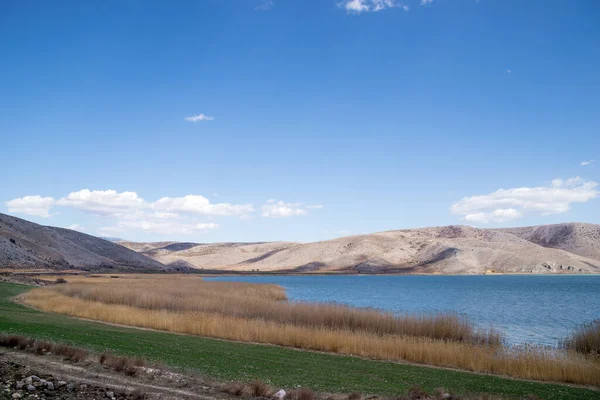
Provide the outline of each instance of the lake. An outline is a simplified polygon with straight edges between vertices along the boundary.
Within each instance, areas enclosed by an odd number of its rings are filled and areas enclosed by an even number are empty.
[[[352,275],[348,276],[255,276],[206,278],[210,280],[278,284],[286,289],[290,301],[327,302],[337,302],[359,307],[368,307],[393,312],[424,313],[453,311],[466,316],[480,327],[491,327],[503,333],[509,346],[526,343],[556,346],[558,341],[579,325],[600,317],[600,275],[529,275],[463,276],[379,276]]]

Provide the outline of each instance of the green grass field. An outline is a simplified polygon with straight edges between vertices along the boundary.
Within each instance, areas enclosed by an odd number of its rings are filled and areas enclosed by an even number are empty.
[[[442,387],[453,393],[462,394],[495,394],[517,399],[533,394],[544,399],[600,399],[600,391],[560,385],[513,380],[499,377],[425,367],[366,360],[358,358],[303,351],[272,346],[238,343],[197,337],[111,326],[105,324],[78,320],[64,316],[36,311],[12,302],[10,298],[28,290],[28,286],[0,282],[0,332],[19,334],[84,347],[97,352],[108,350],[121,355],[137,356],[178,368],[195,371],[216,379],[246,381],[258,379],[282,388],[308,387],[317,391],[343,393],[358,391],[366,394],[395,395],[405,394],[412,386],[419,386],[429,391]]]

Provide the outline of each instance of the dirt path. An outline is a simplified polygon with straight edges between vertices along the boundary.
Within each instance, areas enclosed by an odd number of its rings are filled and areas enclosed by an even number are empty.
[[[60,358],[46,355],[40,356],[33,354],[3,349],[0,353],[0,399],[4,399],[1,392],[8,390],[10,399],[23,398],[98,399],[132,400],[151,399],[194,399],[205,400],[230,399],[227,395],[218,392],[212,387],[207,385],[198,378],[179,374],[164,370],[145,368],[136,376],[131,377],[108,370],[91,361],[85,361],[76,365],[66,363]],[[32,385],[36,390],[28,390],[27,377],[36,376],[40,381],[33,378]],[[18,382],[22,382],[24,386],[18,389]],[[51,382],[51,386],[42,381]]]

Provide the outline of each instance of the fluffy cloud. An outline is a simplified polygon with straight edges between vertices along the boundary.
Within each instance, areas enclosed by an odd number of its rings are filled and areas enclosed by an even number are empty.
[[[44,197],[37,195],[32,196],[27,196],[5,202],[9,212],[20,213],[28,215],[43,217],[50,217],[50,208],[55,205],[56,201],[53,197]]]
[[[420,4],[424,6],[432,3],[434,1],[432,0],[421,0]]]
[[[210,121],[214,120],[214,117],[205,115],[205,114],[200,113],[202,114],[200,114],[193,116],[186,117],[185,120],[191,122],[206,121]]]
[[[409,11],[409,7],[403,4],[397,3],[396,0],[347,0],[339,3],[338,2],[338,6],[345,9],[348,13],[355,13],[359,14],[363,12],[375,12],[383,10],[387,8],[393,8],[397,7],[401,8],[405,11]]]
[[[251,204],[212,203],[204,196],[192,194],[180,197],[163,197],[153,202],[146,201],[135,192],[128,191],[120,192],[113,190],[97,190],[83,189],[71,193],[57,200],[51,197],[31,196],[15,199],[5,202],[10,212],[48,217],[53,207],[61,207],[75,209],[88,214],[101,216],[111,224],[101,228],[98,232],[102,235],[113,235],[131,231],[145,232],[170,235],[175,234],[183,235],[206,232],[219,228],[219,224],[211,221],[202,221],[200,217],[219,217],[236,216],[243,220],[254,219],[255,206]],[[282,218],[309,214],[308,210],[322,209],[323,205],[304,205],[300,203],[287,203],[276,200],[270,200],[260,209],[262,217],[271,218]],[[85,230],[80,225],[74,224],[68,228],[81,231]]]
[[[226,216],[247,214],[253,212],[254,208],[252,204],[247,204],[237,205],[226,203],[211,204],[207,198],[199,195],[187,195],[187,196],[175,198],[167,197],[162,198],[152,204],[153,209],[177,213],[181,212],[186,213],[191,213],[203,215]]]
[[[205,233],[211,230],[219,228],[219,224],[213,223],[184,223],[177,221],[136,220],[138,221],[119,221],[116,225],[103,227],[98,230],[98,233],[102,235],[114,235],[134,231],[165,235],[186,235],[198,233]]]
[[[270,199],[266,204],[261,207],[261,215],[266,218],[285,218],[295,216],[300,216],[308,214],[308,209],[318,209],[322,208],[322,205],[310,205],[304,206],[300,203],[287,203],[273,199]]]
[[[594,159],[590,160],[586,160],[581,162],[580,165],[583,166],[587,166],[592,164],[596,162],[596,160]]]
[[[515,188],[511,189],[500,189],[490,194],[466,197],[451,206],[451,213],[461,215],[463,220],[479,223],[499,223],[520,218],[527,214],[547,215],[563,213],[569,210],[572,203],[584,203],[600,196],[597,182],[576,177],[567,180],[557,179],[553,180],[549,186]]]
[[[85,232],[87,230],[84,227],[76,223],[77,224],[73,224],[67,227],[67,229],[69,229],[81,232]]]
[[[139,214],[145,216],[149,215],[156,219],[175,218],[181,213],[215,216],[227,216],[248,214],[254,212],[254,206],[250,204],[211,203],[207,198],[199,195],[189,195],[181,197],[164,197],[152,203],[147,202],[136,193],[127,191],[123,192],[118,192],[114,190],[94,190],[85,189],[69,193],[66,197],[56,200],[52,197],[30,196],[11,200],[6,202],[9,212],[14,212],[47,217],[52,206],[61,206],[76,209],[87,213],[118,218],[131,219],[138,219]]]
[[[497,209],[489,213],[480,212],[478,213],[469,214],[464,217],[464,220],[471,222],[478,223],[489,223],[494,222],[498,223],[516,219],[520,218],[524,215],[519,211],[513,208],[509,208],[507,209]]]
[[[92,191],[88,189],[84,189],[79,191],[70,193],[65,197],[56,202],[57,205],[64,206],[95,214],[104,215],[116,215],[142,209],[145,205],[145,201],[134,192],[117,192],[114,190],[108,190],[102,191],[96,190]]]
[[[137,231],[167,234],[186,234],[206,232],[220,227],[216,223],[196,220],[200,216],[246,216],[254,211],[254,206],[250,204],[211,203],[207,198],[199,195],[189,195],[181,197],[164,197],[154,202],[147,202],[135,192],[118,192],[114,190],[94,190],[85,189],[69,193],[66,197],[56,200],[51,197],[31,196],[15,199],[6,202],[9,212],[20,213],[45,217],[49,217],[52,207],[64,207],[78,210],[88,214],[98,215],[111,220],[114,224],[100,229],[99,234],[114,234],[129,231]],[[84,230],[80,225],[74,224],[68,229]]]

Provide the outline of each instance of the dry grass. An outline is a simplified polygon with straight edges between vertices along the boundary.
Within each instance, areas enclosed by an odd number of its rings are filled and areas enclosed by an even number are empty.
[[[245,384],[238,382],[232,382],[223,386],[221,389],[222,392],[225,393],[235,396],[241,397],[242,396],[248,396],[250,392],[250,388]]]
[[[297,390],[294,390],[286,394],[285,399],[288,400],[315,400],[316,396],[314,392],[310,389],[306,388],[301,388]]]
[[[595,320],[578,328],[574,333],[561,342],[561,347],[581,353],[585,354],[600,355],[600,320]]]
[[[180,281],[202,281],[202,278],[196,275],[182,274],[97,274],[84,273],[81,271],[69,272],[71,271],[64,271],[64,273],[33,275],[31,277],[50,283],[56,283],[57,280],[65,280],[70,283],[103,283],[116,282],[115,279],[119,279],[126,282],[153,281],[159,279],[173,281],[179,280]]]
[[[137,358],[125,357],[117,356],[106,352],[101,354],[99,360],[100,364],[108,367],[116,371],[124,374],[130,376],[134,376],[138,373],[139,367],[145,366],[145,361],[141,359]]]
[[[111,281],[109,285],[101,284],[76,283],[56,286],[53,290],[65,296],[109,304],[130,306],[150,310],[163,310],[177,312],[196,312],[216,314],[232,317],[268,321],[305,327],[337,329],[355,332],[369,332],[379,335],[402,335],[468,342],[478,344],[500,345],[501,341],[500,334],[492,331],[478,331],[465,319],[453,314],[423,315],[404,315],[400,316],[369,309],[360,309],[338,304],[290,303],[286,301],[285,291],[279,286],[229,282],[204,282],[198,279],[181,279],[168,276],[162,279],[146,280],[132,279]]]
[[[405,361],[537,380],[600,385],[600,364],[596,358],[564,350],[552,350],[530,347],[511,349],[500,346],[478,345],[463,341],[434,339],[430,337],[422,337],[374,332],[367,330],[355,330],[287,323],[261,318],[247,318],[212,312],[188,311],[184,308],[168,310],[160,299],[164,294],[159,283],[150,282],[143,301],[156,301],[157,308],[151,309],[84,299],[87,294],[114,293],[120,300],[132,292],[142,295],[133,285],[117,286],[115,290],[100,288],[95,285],[78,285],[75,292],[70,293],[69,285],[57,285],[42,289],[35,289],[26,294],[25,301],[35,307],[48,311],[124,325],[239,341],[265,343],[297,348],[360,356],[375,359]],[[248,304],[258,298],[264,288],[251,288],[244,285],[227,284],[220,287],[215,283],[205,286],[206,292],[223,299],[222,294],[229,290],[245,290]],[[182,302],[196,294],[188,291],[199,289],[188,281],[178,282]],[[62,293],[81,294],[82,298],[69,296]],[[275,289],[268,289],[265,293],[270,297]],[[287,303],[271,299],[272,304]],[[195,300],[202,301],[202,295]]]
[[[274,393],[275,392],[271,387],[264,383],[260,381],[255,381],[250,383],[250,392],[253,397],[271,397]]]
[[[17,335],[0,335],[0,347],[5,347],[28,351],[41,355],[52,354],[64,357],[63,358],[72,362],[79,362],[88,357],[89,353],[87,350],[60,344],[56,344],[52,342],[36,340]]]

